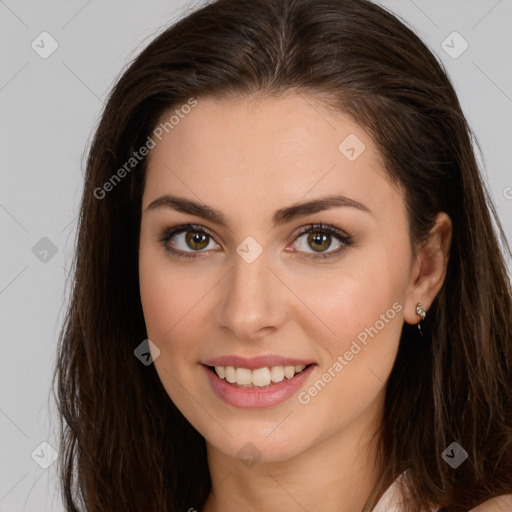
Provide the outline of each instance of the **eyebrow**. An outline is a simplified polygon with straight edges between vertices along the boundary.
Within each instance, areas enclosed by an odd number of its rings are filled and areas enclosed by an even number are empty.
[[[272,218],[274,228],[291,221],[296,218],[333,208],[342,207],[352,207],[369,214],[373,215],[370,209],[364,204],[341,195],[331,195],[292,205],[275,211]],[[224,215],[219,211],[207,205],[185,198],[166,194],[159,197],[153,201],[147,206],[146,211],[164,208],[168,208],[185,213],[201,217],[217,224],[227,227],[228,223]]]

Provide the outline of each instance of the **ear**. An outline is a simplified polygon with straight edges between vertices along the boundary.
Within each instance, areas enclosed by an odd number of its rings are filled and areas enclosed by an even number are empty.
[[[404,320],[409,324],[417,324],[422,320],[416,312],[417,303],[421,303],[423,309],[427,312],[444,282],[449,258],[452,235],[452,220],[445,212],[439,212],[436,217],[434,224],[426,241],[417,249],[406,294]]]

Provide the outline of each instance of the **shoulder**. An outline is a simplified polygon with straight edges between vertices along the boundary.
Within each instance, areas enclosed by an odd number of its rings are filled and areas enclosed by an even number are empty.
[[[472,509],[468,512],[510,512],[512,509],[512,494],[508,494],[493,498],[479,505],[475,508]]]

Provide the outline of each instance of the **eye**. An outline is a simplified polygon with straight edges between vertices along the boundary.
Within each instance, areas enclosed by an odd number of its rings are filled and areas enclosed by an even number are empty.
[[[308,235],[299,245],[299,252],[306,253],[304,259],[320,259],[339,255],[344,249],[352,244],[352,238],[334,226],[323,224],[310,224],[301,230],[296,240],[300,241],[304,236]],[[188,224],[165,229],[159,240],[167,252],[179,258],[198,257],[212,243],[219,249],[219,245],[214,243],[211,232],[205,227]],[[338,248],[332,251],[326,252],[332,245],[334,238]],[[307,252],[308,247],[313,249],[313,252]]]
[[[352,238],[334,226],[323,224],[313,224],[308,226],[299,233],[297,240],[304,238],[299,244],[299,251],[306,253],[305,259],[318,259],[338,256],[344,249],[352,244]],[[333,244],[333,238],[334,238],[338,248],[332,251],[326,252]],[[314,252],[310,253],[305,249],[312,248]]]
[[[211,233],[204,227],[187,224],[187,225],[178,226],[165,230],[159,240],[163,244],[166,251],[179,258],[184,257],[195,257],[197,252],[203,252],[204,249],[208,248],[209,242],[214,242]],[[176,239],[171,244],[169,243],[172,239]],[[193,250],[187,252],[187,248]]]

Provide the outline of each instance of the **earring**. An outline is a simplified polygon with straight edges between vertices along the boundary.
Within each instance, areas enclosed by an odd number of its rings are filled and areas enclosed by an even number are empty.
[[[424,320],[426,316],[426,311],[425,311],[420,303],[418,303],[416,307],[416,312],[417,314],[420,318],[420,320],[417,325],[421,335],[423,335],[420,324],[422,320]]]

